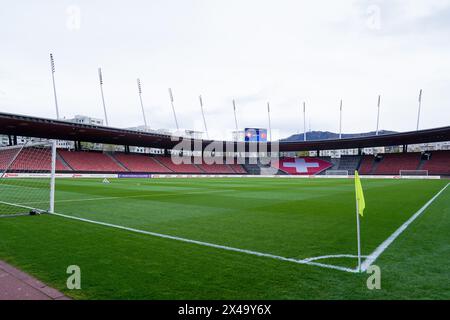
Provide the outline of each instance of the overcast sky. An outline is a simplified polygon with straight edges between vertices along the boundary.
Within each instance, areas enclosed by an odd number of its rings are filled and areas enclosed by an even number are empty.
[[[302,100],[307,102],[307,129],[339,131],[339,99],[343,99],[343,132],[375,131],[377,95],[382,95],[380,128],[389,130],[406,131],[416,129],[418,90],[423,87],[421,129],[449,125],[450,111],[450,1],[437,0],[339,1],[236,0],[64,1],[14,1],[0,0],[0,111],[47,117],[55,117],[49,58],[50,51],[55,55],[57,89],[61,115],[67,117],[80,114],[103,118],[97,71],[98,66],[103,68],[105,98],[111,126],[122,127],[141,125],[142,120],[135,78],[141,77],[145,109],[151,128],[175,128],[167,88],[172,87],[180,127],[202,130],[203,126],[198,99],[200,93],[203,97],[207,121],[212,138],[229,138],[234,125],[231,100],[236,98],[239,127],[268,127],[266,102],[271,104],[274,139],[304,130],[300,106]]]

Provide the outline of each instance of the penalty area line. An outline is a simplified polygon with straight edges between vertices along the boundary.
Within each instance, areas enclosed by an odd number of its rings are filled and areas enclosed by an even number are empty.
[[[407,229],[407,227],[423,213],[434,201],[439,195],[443,193],[450,183],[448,183],[412,216],[403,224],[390,236],[373,251],[364,261],[361,266],[361,271],[363,272],[367,270],[377,259],[392,243],[403,231]]]
[[[54,215],[60,217],[89,223],[113,228],[141,234],[188,243],[229,251],[237,252],[255,256],[264,257],[284,261],[300,264],[320,267],[330,269],[353,273],[359,272],[355,269],[354,269],[328,264],[305,260],[301,260],[279,256],[277,255],[244,249],[237,248],[221,245],[185,238],[148,231],[118,225],[94,220],[73,216],[57,213],[52,213],[49,215]]]

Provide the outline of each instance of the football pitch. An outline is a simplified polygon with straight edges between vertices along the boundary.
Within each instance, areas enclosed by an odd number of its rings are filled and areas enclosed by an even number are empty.
[[[73,298],[88,299],[450,299],[450,188],[447,180],[381,179],[362,179],[367,209],[361,219],[361,243],[363,260],[378,250],[379,255],[373,263],[381,268],[382,289],[370,291],[365,284],[369,274],[355,272],[357,251],[354,184],[352,179],[249,178],[110,179],[110,184],[102,183],[102,179],[57,179],[55,208],[57,215],[24,216],[0,219],[0,258],[22,269]],[[78,265],[81,270],[81,290],[67,290],[68,265]],[[391,243],[380,251],[380,246],[417,212],[421,213]],[[4,182],[13,186],[15,181]],[[22,205],[36,205],[30,202]]]

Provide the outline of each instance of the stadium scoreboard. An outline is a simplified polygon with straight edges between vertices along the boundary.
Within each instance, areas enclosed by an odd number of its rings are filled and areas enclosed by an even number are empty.
[[[245,128],[245,142],[267,142],[267,129],[259,128]]]

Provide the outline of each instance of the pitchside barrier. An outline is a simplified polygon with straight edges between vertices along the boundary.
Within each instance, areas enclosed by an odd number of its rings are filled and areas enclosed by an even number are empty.
[[[57,178],[118,178],[118,174],[88,174],[68,173],[56,173],[55,176]],[[47,173],[7,173],[1,178],[49,178],[51,175]]]
[[[205,174],[89,174],[67,173],[58,173],[54,175],[57,178],[104,178],[112,179],[117,178],[245,178],[269,178],[292,179],[318,178],[319,179],[349,178],[353,179],[354,175],[245,175],[241,174],[227,175],[225,174],[221,175],[213,174],[209,175]],[[360,177],[378,179],[440,179],[441,176],[395,175],[360,175]],[[1,178],[49,178],[51,174],[41,173],[7,173]]]

